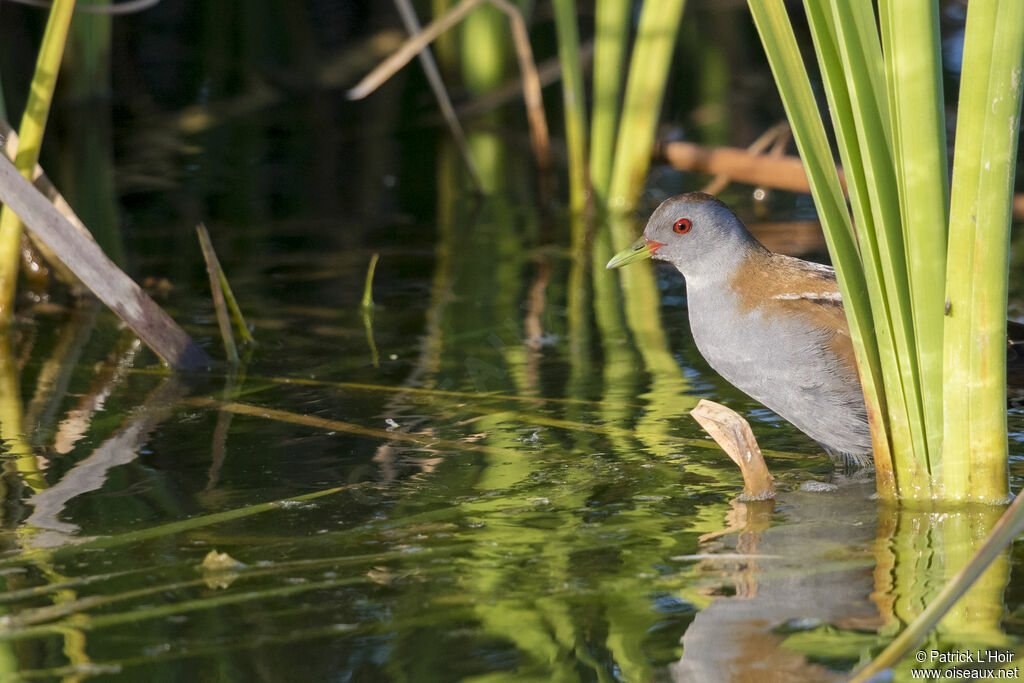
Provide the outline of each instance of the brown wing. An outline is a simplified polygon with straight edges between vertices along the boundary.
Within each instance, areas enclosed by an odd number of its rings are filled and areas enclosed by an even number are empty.
[[[857,378],[857,365],[848,326],[833,267],[768,252],[753,255],[749,267],[740,269],[733,283],[733,290],[741,294],[741,305],[749,310],[761,305],[779,315],[800,316],[819,328],[830,331],[827,343],[829,350],[837,356],[853,378]]]

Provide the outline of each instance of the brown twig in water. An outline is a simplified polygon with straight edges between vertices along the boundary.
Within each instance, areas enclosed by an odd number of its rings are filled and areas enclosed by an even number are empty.
[[[0,154],[0,197],[38,238],[55,252],[90,289],[167,363],[176,369],[206,369],[210,363],[209,357],[140,287],[108,258],[97,244],[76,228],[24,177],[6,156]]]
[[[523,80],[523,93],[530,129],[531,139],[538,166],[546,169],[549,164],[549,136],[544,112],[539,78],[529,41],[525,22],[520,11],[506,0],[464,0],[411,37],[394,53],[382,62],[361,81],[346,94],[350,100],[364,99],[398,71],[435,39],[463,19],[468,13],[482,2],[489,2],[508,15],[512,28],[512,35]]]
[[[236,402],[219,401],[214,399],[197,397],[184,400],[185,404],[229,412],[332,431],[352,434],[388,440],[411,442],[425,446],[457,451],[472,451],[498,455],[505,457],[520,455],[513,450],[460,441],[455,441],[438,438],[425,434],[415,434],[397,431],[389,432],[385,430],[366,427],[347,422],[311,415],[306,415],[283,410]]]
[[[738,414],[722,405],[703,399],[691,412],[692,416],[712,437],[735,463],[740,467],[745,485],[742,500],[763,500],[775,497],[775,489],[773,479],[768,470],[759,447],[747,422]]]

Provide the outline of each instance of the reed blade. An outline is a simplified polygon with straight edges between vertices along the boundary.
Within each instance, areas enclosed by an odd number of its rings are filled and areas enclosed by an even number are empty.
[[[895,499],[898,491],[892,464],[889,422],[879,338],[885,332],[877,330],[871,316],[871,299],[849,213],[826,133],[784,2],[780,0],[750,0],[749,6],[789,119],[822,224],[846,310],[871,424],[876,473],[880,495]],[[847,184],[856,181],[847,175]]]

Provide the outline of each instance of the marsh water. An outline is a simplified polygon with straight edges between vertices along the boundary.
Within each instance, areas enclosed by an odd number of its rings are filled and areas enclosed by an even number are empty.
[[[513,109],[472,119],[469,136],[490,194],[476,195],[421,86],[401,79],[375,100],[354,106],[333,89],[288,81],[286,99],[256,98],[229,78],[237,73],[210,57],[217,78],[180,72],[176,55],[136,46],[146,74],[163,74],[165,84],[115,107],[76,105],[60,117],[96,134],[58,136],[50,155],[71,190],[92,198],[92,219],[121,225],[124,264],[217,360],[224,357],[194,225],[204,220],[258,344],[238,369],[221,362],[208,374],[170,374],[105,310],[64,300],[27,301],[3,357],[3,545],[0,554],[0,679],[280,681],[622,681],[833,680],[871,658],[933,598],[1002,511],[1001,507],[898,509],[876,501],[870,471],[837,471],[812,440],[721,380],[697,353],[688,329],[684,283],[671,268],[648,268],[658,295],[649,301],[568,247],[572,224],[562,200],[539,192],[520,114]],[[1002,556],[922,648],[944,652],[995,651],[1024,656],[1024,558],[1019,544]],[[701,397],[725,403],[750,419],[780,491],[775,502],[743,503],[740,472],[687,414]],[[749,187],[733,186],[722,195],[774,248],[807,258],[825,260],[809,198],[778,193],[756,203]],[[656,167],[637,221],[667,192],[698,188],[703,180]],[[1012,489],[1019,490],[1024,473],[1024,424],[1016,408],[1011,411]],[[379,254],[369,311],[360,305],[371,255]],[[1021,312],[1022,280],[1014,279],[1010,314]],[[197,109],[174,107],[187,91]]]

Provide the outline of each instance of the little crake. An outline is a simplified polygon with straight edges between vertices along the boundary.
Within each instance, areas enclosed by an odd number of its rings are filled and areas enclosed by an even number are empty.
[[[833,268],[774,253],[759,243],[722,201],[703,193],[687,193],[664,201],[652,215],[640,239],[607,263],[609,269],[647,258],[670,262],[685,278],[691,330],[699,352],[722,377],[799,428],[823,446],[832,456],[853,463],[871,463],[871,437],[850,336]]]

